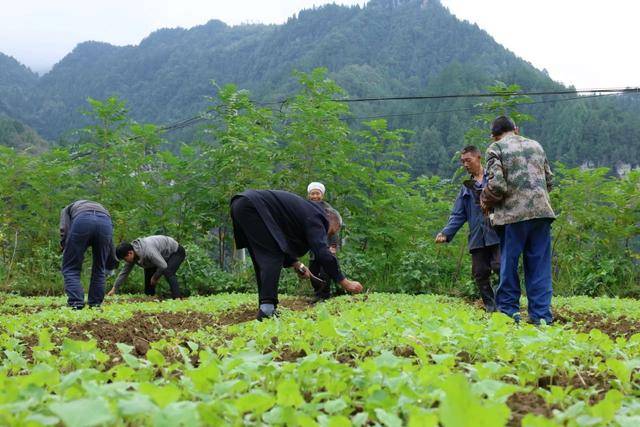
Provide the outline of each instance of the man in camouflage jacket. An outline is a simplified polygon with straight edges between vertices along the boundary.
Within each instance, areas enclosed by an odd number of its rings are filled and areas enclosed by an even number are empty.
[[[525,287],[528,300],[529,321],[538,325],[542,319],[548,324],[552,321],[550,306],[552,294],[551,271],[551,223],[555,217],[550,202],[549,193],[552,183],[552,174],[544,151],[538,142],[519,136],[514,122],[509,117],[501,116],[494,120],[491,131],[494,141],[487,150],[488,183],[481,195],[481,205],[486,214],[492,211],[489,215],[500,236],[501,262],[500,283],[496,292],[496,303],[498,310],[519,321],[520,283],[518,273],[518,262],[522,253],[525,278]]]

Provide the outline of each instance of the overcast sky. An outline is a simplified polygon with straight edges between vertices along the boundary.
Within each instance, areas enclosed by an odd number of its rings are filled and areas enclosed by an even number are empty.
[[[502,44],[540,69],[546,68],[553,79],[582,88],[629,86],[640,86],[640,59],[638,43],[640,39],[640,1],[628,0],[589,1],[584,0],[441,0],[457,17],[476,23]],[[137,44],[153,30],[165,27],[191,27],[215,18],[232,25],[244,23],[281,23],[301,9],[331,2],[319,0],[31,0],[0,0],[0,51],[14,57],[37,72],[46,71],[82,41],[91,40],[105,41],[117,45]],[[363,0],[340,0],[339,4],[365,4]]]

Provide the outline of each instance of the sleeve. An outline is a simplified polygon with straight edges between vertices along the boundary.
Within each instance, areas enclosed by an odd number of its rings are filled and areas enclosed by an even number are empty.
[[[159,251],[155,248],[151,248],[147,251],[146,256],[147,260],[156,266],[156,271],[152,277],[154,280],[158,280],[164,271],[168,267],[166,262]]]
[[[554,175],[551,170],[548,160],[547,160],[545,156],[544,167],[544,169],[546,182],[547,192],[551,192],[553,188],[553,179]]]
[[[502,201],[507,191],[506,173],[503,164],[502,153],[499,147],[494,143],[489,146],[486,153],[487,159],[487,165],[488,179],[486,187],[483,190],[481,194],[481,201],[490,206],[494,206]]]
[[[452,210],[447,224],[441,232],[446,236],[448,243],[453,239],[455,235],[468,219],[466,211],[464,205],[464,191],[465,190],[461,189],[455,202]]]
[[[70,204],[61,210],[60,219],[59,229],[60,235],[60,243],[63,248],[66,240],[66,239],[71,223],[71,219],[69,214],[69,210],[71,206]]]
[[[315,260],[321,265],[324,270],[331,278],[337,282],[342,281],[345,277],[341,271],[339,265],[337,258],[329,251],[326,231],[320,220],[313,220],[308,222],[306,229],[307,239],[309,243],[311,252],[315,255]]]
[[[124,267],[123,267],[115,281],[114,286],[114,290],[118,291],[122,283],[123,283],[127,280],[128,276],[133,268],[134,264],[135,263],[125,263]]]
[[[288,254],[285,254],[285,258],[283,263],[283,267],[285,268],[289,268],[292,267],[293,264],[299,260],[293,257]]]
[[[337,251],[340,247],[340,240],[339,233],[337,233],[332,236],[328,238],[328,243],[329,247],[334,247]]]

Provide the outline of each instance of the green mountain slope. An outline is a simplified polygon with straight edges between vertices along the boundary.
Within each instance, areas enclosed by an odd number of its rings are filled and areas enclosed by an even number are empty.
[[[20,122],[0,114],[0,145],[14,148],[21,151],[27,151],[33,153],[39,153],[48,149],[49,145],[45,140],[40,137],[36,131]]]
[[[294,90],[293,70],[308,71],[317,66],[327,66],[331,76],[352,96],[375,96],[460,93],[483,91],[497,80],[518,84],[525,89],[545,90],[563,88],[544,73],[495,42],[487,33],[475,26],[457,19],[436,0],[372,0],[364,7],[347,7],[332,5],[302,11],[282,25],[244,25],[231,27],[217,20],[191,29],[167,29],[154,32],[137,46],[116,47],[104,43],[88,42],[79,45],[47,74],[36,81],[24,74],[25,82],[8,84],[9,88],[19,88],[24,97],[6,101],[6,112],[32,126],[46,138],[55,139],[87,123],[83,114],[87,97],[100,98],[116,95],[126,100],[134,119],[165,124],[188,117],[206,107],[207,97],[215,92],[212,81],[220,85],[231,83],[250,90],[256,100],[278,100]],[[604,100],[538,104],[526,108],[539,119],[526,127],[527,134],[540,139],[555,159],[561,159],[573,164],[589,163],[609,165],[640,159],[640,140],[637,129],[639,106],[635,100],[608,99]],[[412,129],[417,147],[413,161],[415,173],[431,172],[448,173],[452,168],[448,159],[462,143],[462,136],[472,123],[474,99],[467,100],[372,103],[353,106],[354,117],[388,116],[392,126]],[[593,141],[608,141],[592,150]],[[615,127],[608,126],[610,117],[616,117]],[[451,113],[432,113],[441,110],[463,110]],[[0,88],[6,85],[0,71]],[[623,143],[626,150],[617,149]]]

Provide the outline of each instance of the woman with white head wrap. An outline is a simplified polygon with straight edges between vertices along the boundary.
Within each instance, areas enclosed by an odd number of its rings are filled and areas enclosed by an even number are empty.
[[[325,300],[331,297],[331,279],[322,268],[322,266],[317,262],[312,254],[310,254],[310,262],[309,269],[314,275],[322,279],[323,283],[312,282],[314,289],[317,301]],[[321,203],[325,206],[325,210],[336,216],[337,221],[342,225],[342,219],[339,213],[328,204],[324,199],[326,188],[321,182],[312,182],[307,186],[308,200]],[[335,256],[340,246],[340,239],[338,234],[329,237],[329,251]]]
[[[326,192],[325,187],[322,183],[318,182],[312,182],[307,186],[308,199],[312,201],[322,201]]]

